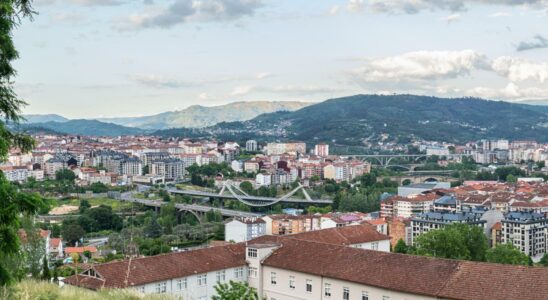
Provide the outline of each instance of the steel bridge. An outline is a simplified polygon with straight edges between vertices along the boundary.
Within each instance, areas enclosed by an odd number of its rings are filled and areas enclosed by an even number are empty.
[[[413,154],[373,154],[371,155],[340,155],[345,158],[368,159],[372,159],[377,161],[381,165],[379,166],[385,167],[389,166],[391,161],[396,158],[403,159],[410,162],[417,162],[422,159],[436,156],[440,157],[440,155]],[[465,154],[450,154],[441,156],[451,159],[463,159],[461,158],[470,156],[471,155]]]
[[[257,217],[261,216],[261,214],[249,212],[246,212],[228,209],[195,204],[176,203],[175,208],[180,212],[188,212],[194,215],[200,221],[202,220],[203,216],[206,212],[213,211],[219,212],[222,216],[227,217]],[[158,208],[168,203],[160,200],[150,200],[134,198],[131,192],[121,194],[119,200],[136,203],[151,207]]]
[[[226,199],[235,199],[249,206],[256,207],[264,207],[273,205],[280,202],[285,203],[306,204],[310,205],[321,204],[332,204],[332,200],[312,199],[308,194],[302,185],[300,185],[285,195],[278,198],[254,196],[248,194],[242,190],[236,185],[230,181],[225,181],[221,190],[219,193],[201,191],[191,190],[186,190],[168,189],[167,191],[172,194],[177,194],[195,197],[202,197]],[[305,199],[291,198],[297,192],[302,189]]]

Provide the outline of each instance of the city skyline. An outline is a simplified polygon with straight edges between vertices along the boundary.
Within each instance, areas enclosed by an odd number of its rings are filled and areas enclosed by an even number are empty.
[[[445,1],[441,4],[424,1],[285,1],[233,0],[169,1],[75,0],[67,1],[41,0],[34,3],[39,13],[32,22],[25,20],[17,30],[14,40],[22,58],[15,63],[19,75],[14,79],[17,92],[28,104],[23,113],[40,114],[56,113],[71,118],[83,118],[150,115],[166,111],[179,110],[195,104],[211,106],[238,101],[315,101],[361,93],[410,93],[448,97],[475,96],[491,99],[514,101],[529,100],[534,103],[546,103],[548,72],[548,31],[541,26],[548,17],[548,3],[544,1],[506,1],[498,6],[486,1]]]

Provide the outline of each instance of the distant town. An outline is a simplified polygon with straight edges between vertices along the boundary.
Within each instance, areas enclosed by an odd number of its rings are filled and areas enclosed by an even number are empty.
[[[249,140],[242,144],[227,141],[156,138],[152,136],[97,137],[87,136],[35,135],[36,147],[28,154],[13,148],[0,168],[8,179],[25,191],[38,193],[47,199],[47,204],[37,217],[45,254],[53,264],[62,283],[95,290],[103,288],[133,288],[142,293],[164,293],[188,299],[209,299],[216,293],[215,286],[226,281],[244,282],[269,299],[328,298],[343,299],[386,299],[405,297],[474,299],[474,295],[454,297],[459,285],[491,285],[494,276],[521,271],[510,266],[430,259],[424,256],[506,263],[492,258],[494,249],[509,247],[524,257],[521,262],[509,264],[542,265],[548,260],[548,145],[530,141],[483,140],[462,145],[422,141],[401,145],[380,145],[384,150],[374,154],[333,154],[328,143],[309,145],[302,142],[264,142]],[[443,229],[474,228],[485,243],[482,254],[476,258],[424,253],[430,234]],[[353,272],[335,272],[341,268],[354,271],[355,264],[364,264],[362,268],[390,273],[410,273],[436,266],[437,270],[396,287],[392,281],[377,281]],[[438,282],[438,288],[424,287],[412,281],[429,280]],[[488,289],[486,297],[492,299],[503,297],[500,290]],[[526,291],[515,284],[510,274],[506,284],[514,286],[516,295]],[[407,257],[382,254],[391,252],[414,254]],[[454,276],[470,282],[454,282]],[[357,248],[373,251],[361,253]],[[539,268],[522,271],[533,273]]]

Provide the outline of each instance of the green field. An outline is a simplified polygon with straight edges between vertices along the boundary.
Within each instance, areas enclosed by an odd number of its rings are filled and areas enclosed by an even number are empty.
[[[107,198],[89,198],[91,199],[86,199],[92,207],[102,205],[110,206],[116,212],[127,211],[131,210],[133,203]],[[61,206],[62,205],[66,205],[79,206],[82,199],[73,198],[73,199],[64,200],[58,199],[49,199],[52,208]]]

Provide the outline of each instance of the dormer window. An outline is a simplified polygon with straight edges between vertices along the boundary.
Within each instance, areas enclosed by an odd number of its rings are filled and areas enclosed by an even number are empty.
[[[258,254],[257,256],[257,249],[253,248],[248,248],[248,252],[247,250],[248,257],[253,258],[257,258]]]

